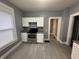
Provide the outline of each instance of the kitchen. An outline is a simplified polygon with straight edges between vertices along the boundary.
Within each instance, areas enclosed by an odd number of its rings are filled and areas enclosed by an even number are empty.
[[[31,44],[34,40],[35,41],[38,43],[44,43],[44,17],[23,17],[22,19],[23,31],[21,33],[22,40],[23,42],[27,42],[31,41]],[[29,38],[30,38],[30,39],[29,40]]]

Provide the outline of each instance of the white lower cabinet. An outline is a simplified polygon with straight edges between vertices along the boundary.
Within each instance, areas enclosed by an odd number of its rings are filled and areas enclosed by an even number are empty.
[[[26,34],[28,33],[21,33],[21,37],[23,42],[27,42],[28,35]]]
[[[37,33],[37,43],[44,43],[44,34],[42,33]]]
[[[71,58],[74,59],[79,59],[79,45],[77,43],[73,43],[73,46]]]
[[[42,33],[37,33],[37,43],[44,43],[44,34]],[[21,33],[21,37],[23,42],[28,42],[28,39],[27,41],[28,37],[28,33]]]

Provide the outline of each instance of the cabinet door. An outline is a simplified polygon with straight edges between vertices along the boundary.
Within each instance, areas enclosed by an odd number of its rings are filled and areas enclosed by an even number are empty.
[[[28,23],[30,22],[34,22],[34,17],[29,17],[28,19],[27,17]]]
[[[22,18],[22,26],[24,27],[28,27],[29,26],[29,22],[28,24],[29,21],[28,18]]]
[[[79,48],[78,48],[74,46],[72,52],[72,59],[79,59]]]
[[[39,27],[43,27],[44,25],[44,18],[42,17],[38,17],[37,19],[36,17],[37,23],[38,28]]]
[[[27,42],[27,33],[21,33],[21,37],[23,42]]]
[[[37,22],[36,17],[33,17],[33,22]]]
[[[37,34],[37,42],[39,43],[43,43],[44,41],[44,34]]]

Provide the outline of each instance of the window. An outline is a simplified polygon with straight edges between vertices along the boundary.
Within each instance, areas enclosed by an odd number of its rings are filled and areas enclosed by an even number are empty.
[[[14,17],[14,12],[13,8],[11,8],[7,6],[4,4],[0,3],[0,50],[6,47],[12,43],[16,41],[17,41],[17,37],[15,24]]]
[[[0,11],[0,30],[11,29],[13,28],[12,19],[12,15],[8,14],[4,12]]]

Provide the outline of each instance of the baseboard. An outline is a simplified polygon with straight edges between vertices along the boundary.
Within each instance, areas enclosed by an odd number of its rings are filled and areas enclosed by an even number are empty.
[[[17,44],[7,52],[3,55],[0,57],[0,59],[4,59],[13,51],[22,43],[21,41]]]
[[[59,40],[56,41],[58,41],[62,44],[66,44],[66,42],[62,42],[59,38]]]
[[[64,43],[68,46],[70,46],[70,44],[68,42]]]

